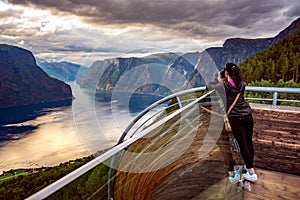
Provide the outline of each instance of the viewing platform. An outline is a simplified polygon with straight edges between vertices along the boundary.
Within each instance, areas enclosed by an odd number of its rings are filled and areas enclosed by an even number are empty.
[[[167,167],[152,172],[144,173],[130,173],[118,172],[116,176],[114,191],[114,199],[157,199],[161,200],[178,199],[245,199],[250,200],[257,199],[286,199],[293,200],[300,199],[300,121],[300,108],[282,106],[276,109],[272,108],[268,105],[255,104],[251,104],[253,109],[254,127],[254,135],[253,140],[255,148],[255,160],[256,172],[258,175],[258,181],[252,185],[252,192],[246,190],[238,191],[237,184],[230,184],[228,180],[226,162],[224,159],[224,146],[229,145],[226,141],[226,137],[221,137],[217,144],[207,157],[199,159],[199,151],[205,136],[200,133],[207,133],[206,126],[199,126],[199,129],[193,141],[186,152],[178,159]],[[139,140],[128,148],[128,152],[137,151],[142,151],[158,136],[154,133],[150,139]],[[153,158],[153,164],[149,161],[144,165],[154,165],[161,161],[168,159],[168,152],[157,157]],[[181,144],[188,142],[189,138],[180,138]],[[160,142],[170,140],[170,134],[165,139],[161,138]],[[121,163],[131,159],[126,157],[126,152]],[[175,122],[171,121],[169,125],[165,123],[164,127],[168,127]],[[175,146],[170,151],[180,148],[180,146]],[[203,116],[202,122],[209,119]],[[135,160],[136,164],[143,161]],[[130,165],[130,167],[138,167],[135,165]]]
[[[300,199],[300,108],[284,106],[278,106],[262,104],[252,104],[254,124],[253,141],[255,152],[254,165],[259,180],[251,185],[251,191],[242,190],[235,184],[230,184],[228,178],[228,167],[229,157],[233,156],[239,165],[244,163],[230,141],[230,134],[223,129],[223,115],[215,114],[222,110],[222,106],[214,98],[213,90],[202,96],[191,94],[200,91],[205,88],[196,88],[191,90],[178,93],[160,100],[142,111],[124,131],[117,145],[88,163],[30,197],[28,199],[56,199],[65,195],[69,188],[76,188],[79,182],[83,183],[84,178],[80,179],[83,175],[92,176],[101,163],[109,167],[107,184],[95,187],[95,191],[89,194],[91,199],[125,200],[130,199],[156,200],[207,199],[219,200],[224,199],[230,200],[235,199],[259,200],[264,199],[282,199],[293,200]],[[151,114],[149,118],[141,119],[149,112],[166,102],[169,101],[166,107]],[[193,96],[191,100],[187,100],[184,95]],[[100,180],[107,177],[95,177]]]

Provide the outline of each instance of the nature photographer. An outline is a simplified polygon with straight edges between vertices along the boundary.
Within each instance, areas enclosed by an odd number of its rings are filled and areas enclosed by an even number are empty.
[[[243,174],[243,178],[253,182],[257,181],[257,174],[255,173],[253,164],[254,158],[254,149],[252,141],[253,131],[253,127],[254,125],[252,115],[252,110],[248,102],[244,99],[245,84],[242,80],[240,70],[235,63],[227,63],[222,71],[219,72],[217,78],[214,82],[208,84],[208,89],[214,89],[219,92],[225,104],[226,108],[226,114],[232,104],[233,106],[228,115],[229,122],[234,136],[239,146],[241,154],[245,164],[245,166],[236,166],[235,162],[229,162],[229,182],[234,183],[240,180],[240,173],[243,168],[248,172]]]

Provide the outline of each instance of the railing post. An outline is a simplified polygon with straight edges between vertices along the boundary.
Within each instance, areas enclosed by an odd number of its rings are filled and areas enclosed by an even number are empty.
[[[277,104],[277,100],[278,92],[274,92],[273,95],[273,101],[272,106],[273,108],[277,108],[278,107]]]
[[[182,109],[182,104],[179,96],[176,96],[177,101],[180,109],[181,107]]]

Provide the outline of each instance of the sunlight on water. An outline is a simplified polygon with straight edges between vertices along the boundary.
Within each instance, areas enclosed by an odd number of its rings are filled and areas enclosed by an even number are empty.
[[[65,162],[71,159],[74,159],[89,155],[89,153],[82,144],[77,134],[72,118],[71,107],[62,107],[64,108],[56,109],[48,114],[36,118],[36,119],[21,123],[24,125],[33,125],[39,127],[18,140],[14,140],[4,143],[6,144],[0,146],[0,172],[14,168],[24,168],[56,165],[62,162]]]
[[[96,98],[94,92],[81,90],[73,90],[75,98],[71,106],[66,106],[55,108],[49,108],[37,109],[27,108],[22,117],[17,117],[17,122],[6,123],[2,122],[2,127],[3,132],[0,135],[0,173],[5,170],[20,168],[26,168],[57,165],[64,162],[96,153],[101,150],[109,148],[114,146],[127,126],[140,111],[131,112],[127,105],[122,105],[122,102],[118,100],[110,101],[102,101]],[[20,115],[21,111],[17,110],[12,116]],[[23,121],[18,119],[24,117]]]

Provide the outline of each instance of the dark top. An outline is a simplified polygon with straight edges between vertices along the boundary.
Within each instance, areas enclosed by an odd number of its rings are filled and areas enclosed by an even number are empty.
[[[253,112],[248,102],[247,103],[244,97],[245,85],[244,81],[241,83],[238,88],[236,88],[226,81],[227,82],[220,82],[216,84],[209,84],[207,87],[210,89],[214,89],[218,91],[224,102],[226,102],[226,113],[229,108],[235,99],[238,93],[241,93],[235,105],[232,109],[228,116],[229,118],[232,117],[237,117],[246,116]]]

